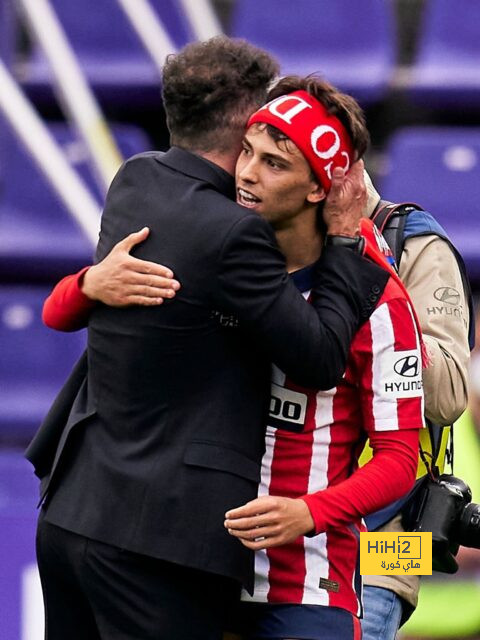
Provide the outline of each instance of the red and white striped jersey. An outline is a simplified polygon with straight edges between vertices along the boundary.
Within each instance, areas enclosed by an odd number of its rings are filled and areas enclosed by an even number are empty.
[[[281,371],[274,367],[269,419],[259,495],[269,494],[294,498],[324,490],[345,480],[357,469],[358,458],[370,432],[421,428],[423,424],[422,362],[420,339],[410,304],[396,281],[391,277],[371,317],[359,330],[353,340],[344,378],[337,388],[319,392],[294,385]],[[358,616],[361,610],[361,581],[358,562],[359,532],[365,528],[359,519],[348,526],[338,527],[312,537],[300,537],[294,543],[257,552],[255,556],[255,588],[253,597],[244,592],[241,598],[246,601],[322,605],[343,608]]]

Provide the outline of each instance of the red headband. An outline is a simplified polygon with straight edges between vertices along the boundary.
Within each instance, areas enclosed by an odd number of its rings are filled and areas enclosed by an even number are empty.
[[[336,116],[329,114],[323,104],[305,91],[301,90],[277,98],[263,106],[251,116],[248,122],[248,126],[257,123],[266,123],[274,126],[285,134],[296,144],[307,160],[310,166],[326,192],[330,191],[332,171],[334,167],[339,166],[348,170],[353,162],[353,149],[351,140],[344,126]]]

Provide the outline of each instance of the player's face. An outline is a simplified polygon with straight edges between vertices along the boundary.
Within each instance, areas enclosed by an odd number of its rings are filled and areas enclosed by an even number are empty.
[[[237,203],[243,206],[254,210],[268,220],[274,228],[284,227],[295,217],[319,202],[325,197],[324,191],[312,177],[309,165],[297,146],[291,140],[275,142],[264,127],[253,125],[247,130],[243,143],[243,148],[237,161],[236,172]]]

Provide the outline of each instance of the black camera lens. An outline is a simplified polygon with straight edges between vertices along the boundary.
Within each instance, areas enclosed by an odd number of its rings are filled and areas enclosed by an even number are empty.
[[[471,503],[465,507],[460,517],[458,524],[458,529],[457,533],[458,541],[461,545],[468,547],[480,549],[480,504]]]

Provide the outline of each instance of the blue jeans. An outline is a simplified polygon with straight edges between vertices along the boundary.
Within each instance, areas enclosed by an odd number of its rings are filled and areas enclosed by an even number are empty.
[[[362,628],[362,640],[395,640],[400,623],[402,614],[402,600],[392,591],[383,588],[371,586],[364,586],[363,593],[364,616],[361,622]]]

